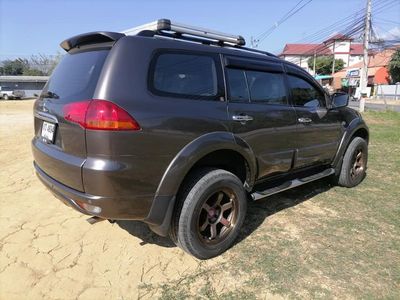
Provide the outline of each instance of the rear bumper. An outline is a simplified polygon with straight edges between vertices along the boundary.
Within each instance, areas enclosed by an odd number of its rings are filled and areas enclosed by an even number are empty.
[[[65,204],[84,214],[101,217],[106,219],[125,220],[146,220],[150,214],[151,207],[153,199],[151,196],[139,197],[132,196],[128,198],[120,197],[105,197],[93,195],[78,191],[67,186],[55,180],[47,174],[34,162],[34,167],[37,175],[44,185],[59,199]],[[100,212],[93,212],[85,209],[85,204],[86,204],[100,208]]]

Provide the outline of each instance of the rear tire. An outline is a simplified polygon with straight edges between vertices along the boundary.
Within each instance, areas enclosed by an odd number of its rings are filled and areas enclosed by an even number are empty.
[[[170,233],[170,237],[177,245],[190,254],[200,259],[206,259],[214,257],[222,253],[231,247],[238,235],[246,214],[247,204],[247,199],[243,184],[237,176],[225,170],[208,168],[194,171],[184,183],[177,199],[178,202],[173,216]]]
[[[347,187],[353,187],[357,185],[365,178],[366,174],[367,163],[368,157],[368,146],[366,141],[360,137],[355,137],[351,142],[348,147],[345,153],[340,173],[338,176],[337,181],[340,186]]]

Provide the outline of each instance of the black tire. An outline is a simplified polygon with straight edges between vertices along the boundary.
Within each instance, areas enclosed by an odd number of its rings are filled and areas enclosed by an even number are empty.
[[[200,259],[208,259],[216,256],[222,253],[231,247],[237,237],[244,220],[247,208],[247,199],[243,184],[238,177],[227,171],[220,169],[207,168],[194,171],[183,184],[182,188],[177,198],[177,203],[171,224],[170,237],[177,245],[190,254]]]
[[[360,137],[355,137],[350,143],[346,151],[344,156],[340,173],[337,178],[337,182],[340,186],[347,187],[353,187],[357,185],[365,178],[366,174],[367,165],[368,157],[368,146],[366,141]]]
[[[6,94],[4,94],[3,97],[4,100],[9,100],[9,96]]]

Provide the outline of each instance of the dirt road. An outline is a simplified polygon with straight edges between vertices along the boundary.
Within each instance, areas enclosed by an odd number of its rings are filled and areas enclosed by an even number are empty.
[[[91,226],[85,221],[86,217],[64,205],[45,189],[36,177],[33,170],[30,143],[33,132],[32,101],[9,101],[0,103],[0,252],[0,299],[37,299],[41,298],[52,299],[102,299],[106,298],[119,299],[135,299],[141,296],[139,287],[148,284],[160,283],[168,279],[178,278],[194,271],[200,262],[178,249],[167,239],[159,238],[150,232],[145,225],[135,222],[124,222],[112,224],[106,221]]]

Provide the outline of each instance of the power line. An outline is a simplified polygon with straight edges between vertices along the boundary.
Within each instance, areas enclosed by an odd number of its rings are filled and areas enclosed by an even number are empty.
[[[252,40],[252,44],[254,44],[254,47],[257,47],[259,43],[260,43],[266,39],[274,30],[291,17],[297,13],[312,1],[313,0],[308,0],[307,2],[302,4],[303,1],[306,1],[304,0],[300,0],[298,3],[283,16],[275,24],[259,35],[256,39]]]
[[[398,21],[389,20],[381,18],[373,18],[379,22],[387,23],[391,23],[396,25],[400,25],[400,22]]]
[[[332,24],[317,31],[293,43],[306,42],[310,44],[316,42],[326,39],[336,32],[345,35],[352,37],[357,37],[357,34],[361,33],[365,25],[364,23],[365,17],[364,13],[366,8],[362,8],[344,18],[340,19]],[[374,15],[382,13],[385,10],[394,6],[399,2],[396,0],[382,0],[378,2],[375,2],[372,7],[374,11]],[[273,52],[276,53],[280,50]],[[324,49],[320,50],[323,51]]]

